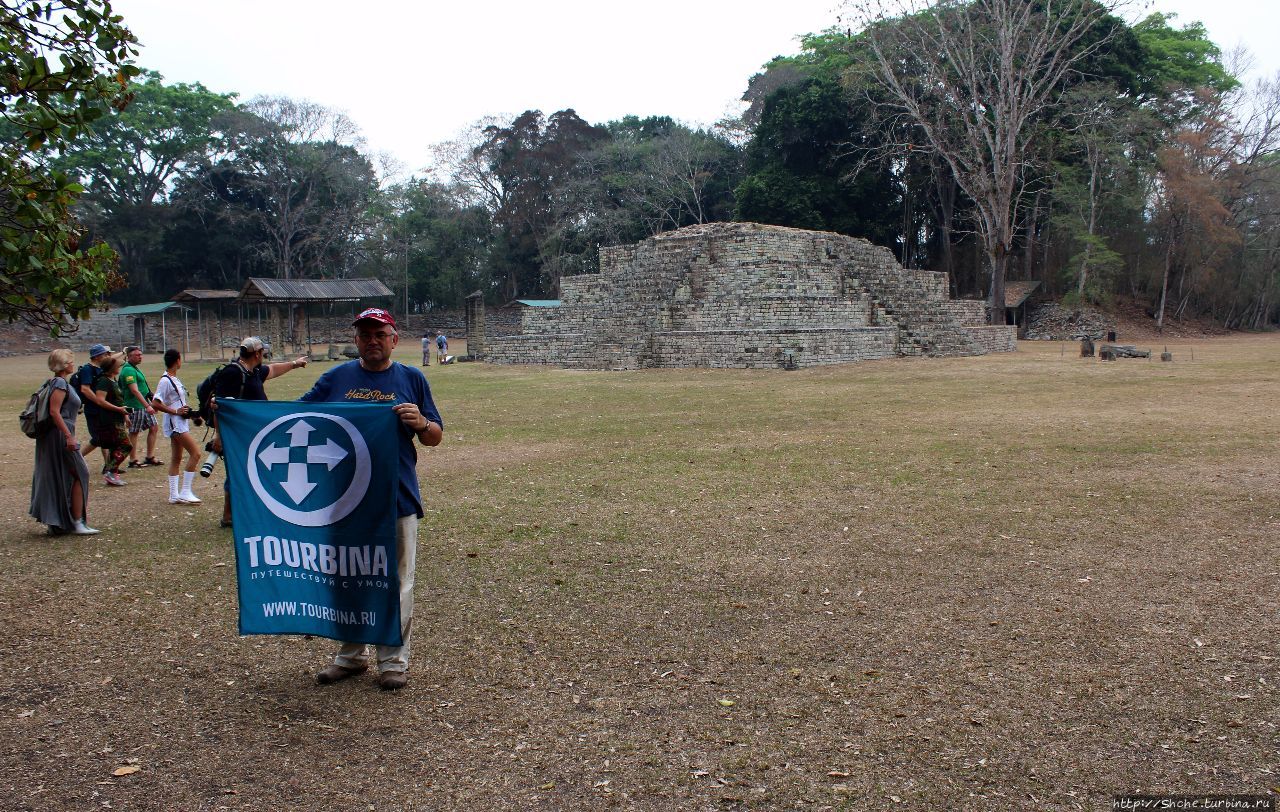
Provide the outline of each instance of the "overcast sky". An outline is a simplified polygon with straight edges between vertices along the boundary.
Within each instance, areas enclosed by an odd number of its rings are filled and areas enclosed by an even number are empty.
[[[142,43],[139,65],[160,72],[168,82],[200,82],[213,91],[239,93],[241,101],[263,94],[310,100],[347,113],[363,131],[370,151],[392,153],[408,172],[419,172],[429,159],[429,145],[451,138],[474,121],[491,114],[517,114],[531,108],[549,113],[570,107],[590,123],[602,123],[628,115],[669,115],[688,124],[707,125],[740,110],[738,101],[751,75],[773,56],[797,53],[799,36],[835,24],[837,0],[785,0],[767,3],[736,0],[648,0],[628,4],[598,0],[490,0],[438,3],[419,0],[384,0],[366,4],[325,0],[114,0],[113,6]],[[1156,0],[1151,9],[1177,13],[1180,25],[1200,19],[1223,50],[1242,43],[1254,52],[1259,72],[1274,76],[1280,66],[1275,37],[1280,30],[1280,3],[1273,0]]]

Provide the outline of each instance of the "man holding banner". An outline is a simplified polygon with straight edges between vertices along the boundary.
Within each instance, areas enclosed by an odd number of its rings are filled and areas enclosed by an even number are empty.
[[[314,402],[346,402],[390,404],[403,429],[398,435],[397,534],[397,569],[400,593],[401,646],[377,645],[379,686],[385,690],[400,689],[406,684],[410,649],[418,522],[423,515],[416,469],[417,455],[412,438],[427,446],[437,446],[443,438],[443,422],[431,397],[429,386],[421,370],[391,361],[391,355],[398,344],[398,333],[393,315],[379,307],[363,310],[353,322],[358,360],[347,362],[325,372],[300,400]],[[358,642],[342,642],[333,663],[317,674],[317,682],[328,684],[362,673],[368,666],[366,645]]]
[[[297,403],[218,400],[219,422],[227,455],[237,553],[241,633],[305,633],[335,638],[341,641],[335,661],[315,675],[320,685],[333,683],[363,673],[369,666],[368,644],[376,645],[379,688],[390,691],[406,686],[410,652],[418,521],[423,515],[416,466],[415,436],[422,445],[435,446],[442,441],[443,425],[422,371],[390,360],[399,339],[394,318],[382,308],[369,308],[353,321],[359,358],[327,370]],[[389,561],[396,561],[393,580]]]

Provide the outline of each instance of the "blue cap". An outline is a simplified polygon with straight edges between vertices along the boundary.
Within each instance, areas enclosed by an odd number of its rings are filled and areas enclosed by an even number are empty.
[[[99,343],[92,345],[89,349],[88,354],[91,359],[111,352],[111,348],[103,344]]]

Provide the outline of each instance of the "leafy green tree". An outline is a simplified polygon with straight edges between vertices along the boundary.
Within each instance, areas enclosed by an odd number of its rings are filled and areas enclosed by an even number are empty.
[[[464,190],[429,180],[414,178],[385,190],[374,203],[371,215],[373,227],[361,244],[360,274],[377,276],[406,299],[403,310],[410,313],[424,312],[436,307],[463,307],[467,295],[478,290],[488,297],[496,295],[499,282],[490,271],[490,257],[499,234],[493,229],[490,214],[485,207],[470,199]]]
[[[1098,303],[1108,299],[1116,276],[1123,266],[1123,258],[1113,249],[1106,233],[1104,221],[1116,204],[1140,205],[1140,201],[1122,196],[1133,188],[1126,183],[1131,162],[1129,148],[1134,142],[1133,133],[1150,126],[1154,123],[1108,82],[1090,82],[1074,88],[1063,95],[1059,144],[1070,160],[1058,163],[1054,199],[1058,213],[1055,224],[1076,250],[1062,270],[1069,287],[1068,297],[1071,304]]]
[[[133,99],[125,110],[92,124],[84,135],[71,146],[59,162],[61,166],[79,175],[90,196],[109,205],[147,205],[166,198],[172,183],[177,177],[194,171],[202,160],[220,150],[222,142],[215,123],[220,116],[234,107],[236,94],[214,94],[199,83],[164,85],[162,75],[145,69],[127,88]]]
[[[1226,93],[1239,87],[1239,81],[1223,66],[1220,47],[1209,39],[1205,25],[1197,21],[1175,28],[1170,24],[1178,18],[1176,14],[1153,13],[1133,26],[1132,32],[1141,48],[1132,90],[1140,101],[1147,102],[1175,97],[1183,103],[1181,107],[1195,104],[1195,89],[1206,88],[1218,93]]]
[[[0,311],[6,318],[48,328],[54,335],[72,328],[70,319],[87,318],[92,307],[121,283],[117,270],[118,257],[106,244],[85,245],[71,208],[83,190],[65,172],[50,168],[51,157],[75,142],[92,122],[129,103],[128,81],[139,72],[131,61],[136,54],[136,40],[106,0],[63,0],[56,2],[5,0],[0,5],[0,111],[4,124],[0,132]]]
[[[346,275],[358,240],[367,227],[366,216],[377,189],[377,178],[370,161],[357,149],[362,143],[355,125],[345,116],[315,104],[278,97],[260,97],[224,116],[221,125],[226,133],[227,151],[201,175],[213,194],[235,209],[235,215],[251,219],[266,239],[259,246],[261,254],[268,259],[274,275],[283,279]]]
[[[1023,220],[1023,262],[1028,278],[1042,278],[1046,291],[1061,290],[1073,301],[1102,301],[1117,292],[1139,293],[1147,283],[1145,270],[1162,264],[1161,235],[1151,233],[1152,216],[1147,203],[1156,198],[1159,173],[1158,149],[1174,139],[1174,133],[1197,113],[1197,95],[1186,82],[1226,91],[1236,82],[1221,66],[1219,52],[1198,23],[1174,30],[1167,15],[1152,15],[1129,29],[1108,17],[1096,28],[1107,37],[1106,47],[1089,52],[1068,85],[1035,124],[1038,130],[1024,166],[1032,201]],[[1098,37],[1086,34],[1080,47],[1087,48]]]
[[[86,189],[86,206],[80,217],[121,254],[121,270],[139,298],[171,293],[158,288],[148,257],[161,245],[176,212],[164,204],[178,180],[196,171],[221,149],[222,139],[214,121],[234,107],[234,94],[215,94],[198,83],[166,86],[158,73],[146,71],[127,89],[134,96],[129,106],[118,114],[98,120],[56,163],[79,178]]]
[[[590,125],[569,108],[546,117],[538,110],[528,110],[506,125],[491,125],[484,130],[484,139],[472,152],[487,171],[486,181],[497,204],[494,211],[494,223],[503,233],[505,245],[494,257],[502,265],[503,295],[510,300],[521,294],[539,291],[557,296],[560,278],[567,265],[575,265],[562,237],[561,219],[575,207],[570,204],[585,168],[584,157],[609,135],[604,129]]]
[[[604,125],[610,136],[585,157],[590,167],[582,176],[584,188],[576,215],[564,220],[598,244],[609,245],[631,242],[675,228],[731,218],[733,201],[732,189],[738,178],[739,150],[718,132],[690,129],[668,117],[641,118],[630,116]]]
[[[746,176],[736,189],[736,218],[792,227],[832,231],[868,239],[880,245],[896,245],[902,258],[906,241],[902,224],[903,195],[900,179],[894,176],[894,164],[874,152],[882,138],[859,95],[845,88],[843,76],[861,57],[856,39],[834,31],[804,38],[801,55],[774,60],[752,80],[744,99],[751,103],[745,118],[755,123],[753,137],[746,150]]]
[[[410,185],[405,191],[406,208],[402,216],[400,226],[407,239],[411,285],[410,292],[416,300],[430,306],[463,307],[467,295],[477,290],[488,293],[494,288],[494,281],[488,272],[488,261],[491,250],[492,222],[485,208],[473,205],[459,205],[451,190],[438,184],[418,182]]]

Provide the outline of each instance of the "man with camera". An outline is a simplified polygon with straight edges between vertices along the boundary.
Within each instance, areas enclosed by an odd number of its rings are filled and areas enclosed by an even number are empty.
[[[240,345],[238,359],[222,368],[215,380],[214,397],[264,401],[268,399],[265,390],[265,382],[295,369],[307,366],[308,358],[305,354],[291,361],[266,364],[264,360],[271,347],[259,337],[251,336],[244,339]],[[231,527],[231,501],[228,481],[224,483],[224,505],[220,527]],[[222,446],[220,436],[216,436],[206,449],[213,454],[222,455]],[[200,473],[206,477],[212,473],[213,461],[212,456]],[[213,411],[213,424],[216,429],[216,411]]]

